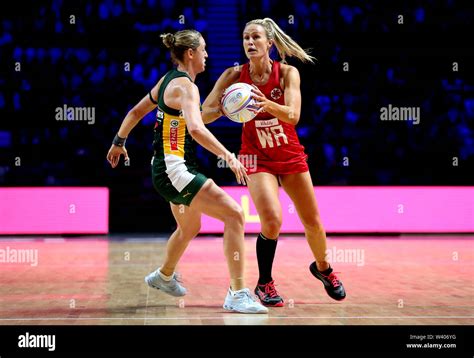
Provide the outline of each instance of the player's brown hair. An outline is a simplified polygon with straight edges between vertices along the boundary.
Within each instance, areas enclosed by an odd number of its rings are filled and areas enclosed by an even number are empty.
[[[186,30],[182,30],[175,33],[174,34],[170,33],[161,34],[160,36],[165,46],[170,50],[173,63],[177,64],[177,61],[183,61],[185,51],[189,49],[195,50],[200,44],[200,38],[202,35],[198,31],[191,29]]]

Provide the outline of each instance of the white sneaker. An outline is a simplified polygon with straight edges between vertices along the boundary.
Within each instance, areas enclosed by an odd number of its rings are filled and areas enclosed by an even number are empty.
[[[229,288],[223,307],[223,308],[227,310],[232,311],[243,313],[268,313],[268,309],[258,302],[257,298],[253,296],[248,288],[245,288],[237,291],[233,291]]]
[[[166,293],[175,297],[179,297],[185,295],[187,291],[182,285],[180,285],[179,277],[177,273],[173,273],[172,280],[168,281],[163,280],[160,275],[159,270],[156,270],[145,277],[145,281],[150,287],[161,290]]]

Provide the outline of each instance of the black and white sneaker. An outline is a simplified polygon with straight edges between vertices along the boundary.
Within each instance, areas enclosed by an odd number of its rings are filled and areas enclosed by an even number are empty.
[[[335,300],[339,301],[345,299],[346,293],[343,285],[331,268],[329,275],[325,275],[317,269],[317,265],[314,261],[309,268],[311,273],[322,282],[328,295]]]

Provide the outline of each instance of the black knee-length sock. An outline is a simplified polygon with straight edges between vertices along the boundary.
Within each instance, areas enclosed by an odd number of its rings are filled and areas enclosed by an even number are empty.
[[[264,284],[272,281],[272,267],[276,249],[277,245],[277,240],[267,239],[261,232],[258,236],[256,244],[256,250],[258,263],[259,273],[259,277],[258,284]]]

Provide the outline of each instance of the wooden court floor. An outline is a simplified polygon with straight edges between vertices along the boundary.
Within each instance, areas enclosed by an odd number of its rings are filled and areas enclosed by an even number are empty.
[[[16,238],[0,237],[0,325],[352,325],[474,325],[474,236],[446,236],[344,237],[328,238],[329,255],[335,269],[346,288],[347,298],[342,302],[333,301],[326,294],[321,283],[310,274],[308,267],[313,259],[304,237],[284,236],[279,240],[273,275],[279,292],[285,300],[285,308],[271,308],[269,314],[259,315],[228,313],[222,307],[228,284],[228,276],[223,253],[222,239],[218,237],[200,237],[191,242],[178,268],[189,294],[182,298],[173,298],[144,284],[144,276],[158,267],[162,260],[166,243],[165,239],[158,237],[90,237],[65,239],[41,237]],[[249,288],[254,289],[257,277],[257,265],[255,253],[255,237],[249,236],[246,240],[247,279]]]

